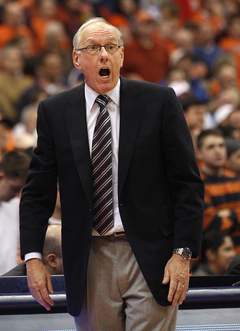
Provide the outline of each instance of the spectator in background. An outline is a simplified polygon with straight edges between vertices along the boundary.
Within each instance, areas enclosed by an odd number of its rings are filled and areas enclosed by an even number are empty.
[[[147,13],[143,11],[139,11],[135,14],[134,29],[134,35],[131,41],[125,46],[124,65],[121,71],[122,75],[129,78],[138,77],[138,79],[156,83],[164,79],[169,67],[169,59],[167,50],[164,44],[161,40],[159,33],[156,32],[156,23],[152,17]]]
[[[225,139],[227,151],[227,160],[225,166],[229,171],[233,172],[233,175],[236,176],[240,177],[240,143],[235,138],[231,137],[230,137],[225,138]]]
[[[14,144],[15,144],[12,127],[13,126],[11,122],[7,119],[4,119],[4,118],[0,120],[0,161],[2,156],[5,152],[10,151],[14,149]]]
[[[231,262],[226,273],[228,275],[240,275],[240,253],[238,254],[237,254]],[[240,282],[239,282],[235,285],[240,285]]]
[[[205,233],[211,230],[219,230],[226,234],[229,234],[233,239],[236,251],[240,253],[240,178],[236,177],[228,176],[225,169],[225,165],[227,158],[227,153],[225,140],[220,130],[214,129],[210,129],[206,130],[203,130],[198,137],[196,154],[198,159],[201,161],[201,175],[204,182],[205,190],[205,201],[203,227],[204,234]]]
[[[188,54],[192,54],[193,52],[195,40],[195,36],[194,32],[190,29],[184,28],[184,27],[177,30],[174,36],[174,41],[175,47],[170,56],[170,63],[172,66],[176,65],[176,62],[185,55]]]
[[[229,265],[234,258],[236,254],[234,248],[234,244],[232,238],[228,235],[225,234],[220,231],[208,231],[203,237],[202,241],[201,260],[195,264],[192,270],[192,276],[202,276],[225,275],[229,266]]]
[[[62,57],[58,52],[54,51],[48,51],[42,54],[39,58],[38,63],[36,67],[36,76],[34,81],[32,85],[27,89],[22,97],[21,102],[21,109],[28,105],[33,95],[38,95],[44,92],[48,96],[54,95],[67,89],[66,77],[64,75],[64,65]]]
[[[55,20],[48,23],[45,30],[44,38],[46,46],[46,50],[49,51],[57,52],[62,55],[63,63],[64,75],[68,75],[70,71],[73,67],[72,63],[71,50],[71,44],[69,38],[66,33],[64,26],[60,21]]]
[[[228,127],[232,128],[232,131],[230,135],[236,139],[240,142],[240,109],[238,108],[230,112],[230,113],[224,122],[222,123],[221,128],[222,129]]]
[[[225,20],[225,15],[224,17],[225,10],[224,6],[225,4],[226,3],[221,0],[202,0],[194,2],[196,3],[192,6],[194,10],[193,14],[191,18],[191,22],[197,25],[202,23],[203,22],[209,22],[213,28],[216,32],[217,35],[221,35],[224,29],[226,21]]]
[[[239,14],[235,15],[234,15],[228,19],[226,33],[228,34],[219,41],[219,45],[227,52],[232,55],[235,60],[236,59],[238,80],[240,80],[240,18]]]
[[[44,243],[43,250],[42,260],[44,265],[51,275],[59,275],[63,274],[63,263],[62,259],[61,240],[61,225],[53,224],[55,225],[49,225],[47,229]],[[21,263],[3,275],[4,276],[26,276],[26,266],[25,261]]]
[[[24,11],[22,5],[18,2],[20,1],[9,1],[5,3],[3,13],[3,21],[1,25],[0,26],[0,49],[16,37],[20,36],[24,36],[28,39],[30,43],[33,43],[33,33],[28,27],[26,23],[26,19]]]
[[[235,94],[239,93],[239,89],[240,87],[237,75],[236,66],[232,59],[226,58],[222,58],[220,62],[215,67],[213,76],[209,80],[208,84],[211,98],[209,104],[208,109],[213,113],[221,106],[226,103],[230,104],[232,97],[231,97],[226,100],[226,96],[230,93],[224,91],[234,91]],[[233,97],[233,100],[236,100],[236,97]],[[237,104],[238,106],[239,100]]]
[[[49,222],[48,222],[50,225],[55,224],[61,225],[61,209],[60,196],[59,187],[59,183],[57,183],[57,194],[55,208],[52,216],[51,217],[50,219],[49,217]]]
[[[216,126],[221,125],[221,126],[226,124],[225,123],[229,116],[233,111],[239,107],[240,98],[240,94],[238,89],[233,87],[229,87],[221,92],[209,106],[209,111],[212,111],[213,118],[215,123],[216,123]],[[210,108],[214,105],[214,109]]]
[[[193,141],[194,146],[196,149],[197,145],[197,138],[202,131],[204,126],[204,120],[206,113],[206,104],[202,100],[198,99],[193,96],[189,96],[191,97],[184,98],[180,98],[180,101],[182,105],[184,113],[185,118],[191,134]]]
[[[35,36],[35,48],[38,53],[46,51],[46,44],[45,35],[46,29],[49,23],[56,19],[57,19],[57,2],[54,0],[40,0],[36,1],[35,2],[35,12],[31,15],[30,20],[30,27],[32,30]]]
[[[220,92],[225,90],[229,88],[235,88],[239,89],[240,87],[240,86],[237,74],[236,65],[232,58],[226,57],[221,59],[218,63],[215,63],[214,76],[213,74],[212,85],[212,96],[217,96]]]
[[[17,259],[18,255],[19,241],[19,195],[22,188],[25,184],[26,176],[27,176],[30,159],[26,154],[16,151],[12,151],[5,153],[0,161],[0,275],[1,275],[17,265],[18,261]]]
[[[6,45],[1,51],[0,57],[1,63],[0,88],[0,101],[2,105],[4,113],[4,117],[10,119],[14,124],[16,120],[18,115],[18,108],[21,97],[25,91],[29,88],[32,83],[32,79],[27,76],[23,74],[24,64],[23,58],[21,52],[18,47],[10,45]]]
[[[13,130],[15,142],[15,147],[16,149],[25,151],[31,156],[32,156],[33,148],[35,148],[37,143],[37,134],[36,130],[37,114],[37,107],[33,104],[29,104],[29,105],[25,107],[21,113],[20,120],[14,127]]]
[[[59,9],[57,18],[63,23],[66,30],[71,41],[78,28],[85,22],[85,20],[95,16],[94,11],[94,7],[92,3],[81,0],[64,0],[60,1],[60,7]],[[112,1],[108,2],[112,4]]]
[[[209,72],[210,73],[211,73],[219,59],[224,55],[224,52],[222,48],[215,42],[216,38],[216,32],[209,22],[203,22],[197,26],[196,37],[195,45],[193,49],[193,56],[195,60],[202,61],[207,65]]]

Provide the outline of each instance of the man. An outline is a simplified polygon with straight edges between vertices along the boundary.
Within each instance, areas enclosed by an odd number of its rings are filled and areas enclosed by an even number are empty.
[[[234,175],[240,177],[240,144],[235,138],[231,137],[230,137],[225,138],[225,139],[227,151],[227,160],[225,166],[229,171],[233,172]]]
[[[29,166],[30,159],[26,154],[16,151],[11,151],[4,153],[0,161],[0,275],[17,265],[17,261],[19,245],[19,195],[22,188],[25,184]]]
[[[184,114],[188,127],[190,131],[194,146],[195,148],[196,146],[197,137],[203,129],[204,122],[204,118],[206,113],[206,107],[205,102],[193,96],[188,96],[190,97],[180,99],[181,104],[183,108]]]
[[[34,154],[26,187],[23,191],[21,205],[21,237],[22,255],[26,259],[30,291],[39,303],[49,309],[53,303],[48,294],[53,293],[50,277],[40,260],[44,235],[49,217],[54,209],[58,176],[62,214],[62,249],[68,307],[70,314],[74,316],[77,330],[175,330],[177,306],[183,302],[187,292],[189,280],[189,261],[191,254],[199,255],[202,227],[203,197],[203,184],[200,178],[190,135],[180,106],[172,89],[149,83],[128,80],[119,76],[124,54],[121,33],[99,17],[86,22],[74,36],[73,62],[76,68],[84,72],[85,83],[69,91],[41,102],[39,106],[38,125],[38,145]],[[82,312],[80,312],[85,288],[85,295]],[[98,148],[103,141],[104,148]],[[107,169],[102,169],[103,163]]]
[[[240,180],[238,177],[228,176],[228,175],[224,168],[227,158],[227,153],[225,140],[221,132],[215,128],[202,131],[198,138],[198,142],[197,156],[200,160],[202,162],[201,171],[205,186],[205,205],[203,227],[204,232],[212,230],[220,230],[226,234],[230,234],[234,242],[236,251],[240,251],[240,238],[239,234],[240,226]]]
[[[229,235],[225,234],[218,230],[213,230],[208,232],[203,236],[202,243],[202,247],[201,260],[197,262],[192,271],[192,276],[202,276],[221,275],[225,275],[229,266],[231,262],[234,258],[236,254],[234,248],[234,244],[232,239]]]
[[[44,243],[42,261],[44,265],[51,275],[59,275],[63,274],[63,267],[61,247],[61,225],[57,224],[53,224],[48,226]],[[26,270],[26,266],[25,262],[23,262],[17,266],[9,271],[2,276],[26,276],[27,271]]]

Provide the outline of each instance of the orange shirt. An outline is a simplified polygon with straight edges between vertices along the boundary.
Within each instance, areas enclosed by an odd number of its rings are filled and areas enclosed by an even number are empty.
[[[33,37],[32,33],[29,28],[23,25],[15,29],[7,25],[2,24],[1,26],[0,24],[0,49],[10,41],[16,37],[19,36],[23,36],[28,38],[32,43]]]

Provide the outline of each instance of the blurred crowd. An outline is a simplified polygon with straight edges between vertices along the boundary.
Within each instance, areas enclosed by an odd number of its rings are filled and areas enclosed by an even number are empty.
[[[84,76],[72,65],[72,38],[79,27],[90,17],[101,16],[121,30],[123,36],[125,53],[121,74],[129,78],[148,81],[173,88],[181,103],[192,137],[200,170],[206,186],[204,225],[204,240],[210,243],[205,235],[211,231],[216,231],[225,235],[219,239],[219,247],[213,249],[216,254],[220,246],[227,240],[224,268],[206,266],[210,274],[224,274],[236,254],[240,252],[240,0],[20,0],[16,1],[0,0],[0,162],[6,153],[13,151],[27,154],[30,158],[37,141],[36,124],[38,102],[43,99],[77,85],[84,81]],[[215,258],[215,254],[206,254],[203,250],[201,263],[207,265],[208,257]],[[1,246],[0,248],[0,275],[8,271],[7,267],[1,266]],[[0,193],[0,216],[2,205],[10,203],[6,199],[1,201]],[[6,234],[0,220],[0,237]],[[4,171],[0,166],[0,192],[2,178]],[[17,265],[17,259],[10,266]],[[205,246],[204,250],[212,249]]]

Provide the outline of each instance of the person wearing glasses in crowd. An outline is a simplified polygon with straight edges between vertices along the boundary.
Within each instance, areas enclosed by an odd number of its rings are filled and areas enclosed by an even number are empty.
[[[143,330],[175,330],[178,306],[185,299],[189,284],[189,266],[191,256],[199,256],[202,228],[204,187],[198,169],[190,134],[180,105],[172,89],[150,83],[130,80],[120,76],[120,69],[123,65],[124,49],[120,31],[101,18],[93,18],[84,23],[74,37],[73,64],[85,75],[85,82],[81,85],[40,102],[38,113],[38,143],[33,156],[26,185],[22,193],[20,210],[21,226],[21,253],[26,262],[29,287],[34,298],[49,311],[54,303],[49,295],[53,293],[50,275],[44,267],[41,259],[44,237],[48,220],[55,207],[58,179],[61,199],[62,225],[62,246],[68,310],[74,317],[77,330]]]

